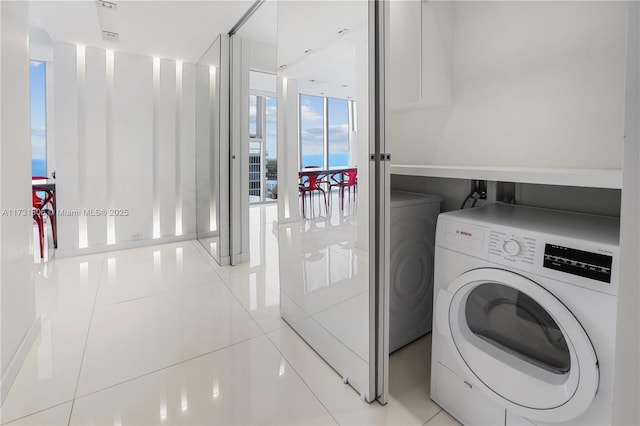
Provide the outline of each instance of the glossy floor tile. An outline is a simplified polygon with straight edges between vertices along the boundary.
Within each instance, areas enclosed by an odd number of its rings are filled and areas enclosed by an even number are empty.
[[[34,266],[36,309],[41,321],[41,331],[30,350],[20,371],[2,406],[2,421],[7,422],[54,406],[64,402],[73,400],[81,364],[83,352],[90,323],[99,280],[104,264],[104,254],[69,258],[55,258],[45,263]]]
[[[66,312],[78,309],[93,309],[100,278],[104,267],[104,253],[86,256],[67,258],[56,258],[46,263],[34,266],[35,270],[36,308],[37,314],[51,314],[57,312]]]
[[[220,280],[213,283],[187,287],[182,289],[95,309],[87,344],[77,395],[84,395],[124,381],[262,334],[261,329]]]
[[[222,280],[212,267],[196,248],[191,241],[119,251],[105,255],[106,263],[102,273],[101,282],[95,306],[102,306],[140,298],[190,286]]]
[[[266,337],[262,336],[227,348],[76,400],[71,417],[71,424],[194,424],[198,425],[227,424],[317,424],[324,425],[335,424],[334,420]]]
[[[165,424],[420,424],[454,425],[458,423],[429,399],[429,338],[422,339],[391,355],[390,396],[387,406],[366,402],[280,318],[284,306],[295,324],[312,323],[337,342],[357,340],[332,317],[332,310],[345,310],[350,322],[360,321],[358,306],[367,296],[360,273],[368,270],[368,260],[361,250],[348,244],[341,244],[337,225],[349,226],[347,214],[314,218],[312,232],[327,226],[335,244],[319,246],[318,242],[277,226],[276,204],[251,207],[250,261],[234,266],[219,266],[196,240],[79,257],[55,259],[36,266],[36,305],[43,327],[0,411],[2,424],[43,425],[86,424],[132,425]],[[280,259],[278,238],[293,238],[309,250],[307,259]],[[306,278],[281,295],[281,274],[306,274]],[[363,352],[361,344],[349,350],[359,362],[365,362],[355,352]]]
[[[318,398],[340,424],[407,424],[422,425],[435,416],[442,409],[429,399],[429,337],[421,339],[393,354],[390,359],[389,403],[384,406],[377,403],[367,404],[363,402],[353,388],[343,383],[338,375],[307,345],[289,327],[268,333],[269,337]]]
[[[442,410],[425,424],[427,425],[432,426],[460,426],[460,423],[458,422],[444,410]]]
[[[85,343],[91,317],[91,310],[79,310],[66,313],[60,312],[43,315],[41,319],[41,332],[31,349],[15,381],[2,406],[2,421],[10,421],[53,406],[65,402],[73,400],[80,370]]]
[[[281,318],[280,311],[280,294],[279,281],[269,278],[265,270],[259,270],[254,272],[250,272],[248,276],[231,278],[225,280],[225,282],[240,302],[253,318],[264,332],[269,332],[287,325]]]
[[[72,402],[67,402],[22,418],[13,422],[8,423],[8,425],[33,426],[45,426],[43,425],[52,426],[59,426],[68,425],[71,410]]]

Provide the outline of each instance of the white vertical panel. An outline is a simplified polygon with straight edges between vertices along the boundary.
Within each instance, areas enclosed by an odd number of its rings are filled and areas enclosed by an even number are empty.
[[[210,199],[209,195],[210,193],[209,170],[212,165],[209,160],[210,152],[210,126],[209,103],[209,91],[205,89],[209,87],[209,66],[200,64],[197,67],[197,85],[198,89],[195,94],[196,106],[196,129],[197,143],[195,156],[196,180],[196,184],[198,195],[195,200],[197,223],[197,227],[196,231],[200,236],[209,231]]]
[[[248,161],[249,157],[248,134],[250,43],[237,37],[231,37],[231,70],[230,103],[231,107],[230,134],[231,159],[230,166],[231,191],[230,198],[230,239],[231,261],[232,265],[248,260],[249,254],[249,166]]]
[[[175,135],[175,235],[182,235],[182,188],[181,161],[182,129],[182,120],[183,98],[182,94],[183,74],[183,65],[182,61],[176,61],[176,73],[175,88],[176,98]]]
[[[160,236],[175,235],[175,210],[176,206],[175,191],[175,168],[176,120],[176,70],[174,61],[160,59],[160,77],[159,92],[155,95],[158,100],[158,113],[156,125],[159,131],[158,140],[158,174],[155,182],[158,187],[160,227]]]
[[[421,65],[421,12],[422,2],[416,1],[392,1],[390,5],[390,41],[391,63],[390,78],[392,89],[390,103],[391,107],[416,103],[420,101]]]
[[[208,99],[209,103],[208,111],[210,139],[209,164],[210,162],[208,187],[209,191],[209,220],[211,232],[218,232],[221,225],[219,220],[218,209],[221,202],[221,182],[222,170],[221,165],[216,162],[216,154],[221,152],[222,140],[222,109],[220,105],[220,88],[221,86],[218,74],[218,67],[211,65],[209,71]]]
[[[111,210],[114,209],[113,183],[114,181],[114,158],[113,141],[114,123],[113,116],[114,112],[113,107],[114,75],[114,64],[115,56],[113,50],[107,50],[105,63],[106,95],[105,118],[106,123],[105,134],[106,185],[106,192],[107,208]],[[107,215],[107,244],[115,244],[116,240],[115,235],[115,216]]]
[[[153,234],[153,238],[159,238],[161,235],[160,221],[161,223],[160,212],[159,187],[160,165],[160,117],[160,71],[161,62],[160,58],[154,57],[153,60],[152,79],[153,101],[152,130],[152,196]]]
[[[114,208],[129,209],[129,216],[116,217],[116,241],[121,242],[137,239],[152,239],[153,219],[153,114],[154,110],[153,99],[153,63],[152,58],[118,52],[115,54],[114,91],[114,133],[113,147],[114,151],[114,179],[113,183],[114,193]]]
[[[214,163],[216,170],[214,175],[216,186],[215,194],[218,205],[217,216],[219,238],[218,251],[218,261],[222,266],[230,263],[231,238],[230,233],[230,160],[231,156],[229,143],[230,137],[230,105],[225,99],[229,99],[231,91],[230,82],[230,37],[225,34],[220,34],[220,45],[219,66],[217,70],[217,83],[216,99],[217,141],[214,145],[215,153],[219,159]]]
[[[88,245],[87,224],[87,218],[84,211],[86,204],[85,196],[86,188],[86,119],[86,51],[85,47],[77,44],[76,49],[77,83],[77,151],[78,149],[77,157],[78,179],[77,184],[79,217],[78,218],[78,246],[85,249]]]
[[[0,209],[16,209],[29,208],[31,201],[30,189],[31,163],[29,92],[29,49],[27,44],[29,33],[29,6],[23,2],[4,2],[0,3],[0,49],[2,54],[1,67],[1,147],[0,183],[1,187]],[[4,216],[0,220],[1,235],[0,244],[1,297],[0,318],[0,361],[1,367],[0,400],[4,399],[12,385],[39,329],[39,319],[36,315],[32,258],[32,218],[24,215]],[[34,250],[39,251],[37,244]]]
[[[194,64],[187,63],[183,64],[182,81],[182,99],[181,130],[182,135],[181,144],[181,160],[180,175],[182,191],[181,195],[182,199],[182,228],[183,234],[191,234],[196,232],[196,224],[195,205],[196,199],[194,160],[196,155],[195,148],[195,140],[196,112],[195,108],[196,86],[196,67]]]
[[[620,266],[616,339],[614,383],[613,420],[614,425],[640,424],[640,413],[638,407],[640,396],[640,346],[638,328],[640,317],[638,309],[640,301],[640,290],[638,285],[640,246],[639,242],[640,226],[640,189],[638,185],[640,177],[640,4],[631,1],[628,8],[627,51],[625,89],[625,138],[623,168],[623,180],[621,210],[620,257]]]
[[[280,222],[289,222],[298,220],[300,216],[300,211],[298,181],[299,153],[298,148],[299,123],[298,118],[298,88],[297,79],[278,77],[277,81],[278,93],[278,112],[277,116],[278,134],[278,143],[277,147],[278,157],[278,214]]]
[[[71,249],[78,247],[78,217],[64,214],[64,210],[76,209],[78,205],[78,146],[77,142],[78,134],[77,94],[78,90],[77,80],[76,49],[75,45],[64,43],[54,43],[54,54],[56,71],[54,75],[54,99],[55,105],[53,117],[55,122],[56,156],[56,190],[57,206],[59,213],[57,220],[58,240],[58,249]]]
[[[106,84],[106,53],[103,49],[87,48],[85,56],[86,70],[85,88],[86,126],[85,157],[81,160],[85,168],[85,206],[93,212],[106,209],[108,205],[106,186],[107,166],[106,135],[107,131],[106,126],[106,99],[107,95]],[[87,216],[87,234],[89,246],[102,245],[106,244],[107,228],[107,221],[106,216],[98,215]]]

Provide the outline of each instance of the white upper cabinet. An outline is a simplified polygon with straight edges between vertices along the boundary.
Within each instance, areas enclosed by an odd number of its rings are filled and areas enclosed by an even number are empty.
[[[394,164],[499,168],[509,167],[543,169],[620,170],[622,165],[625,51],[627,6],[625,2],[551,2],[489,1],[453,2],[392,1],[390,12],[390,33],[391,151]]]
[[[446,2],[428,2],[399,0],[390,2],[390,70],[392,82],[391,87],[391,108],[396,109],[406,107],[451,105],[453,89],[453,32],[454,4]]]
[[[392,80],[391,91],[391,107],[419,103],[421,96],[420,92],[421,82],[421,5],[421,1],[391,1],[390,6],[390,71]]]

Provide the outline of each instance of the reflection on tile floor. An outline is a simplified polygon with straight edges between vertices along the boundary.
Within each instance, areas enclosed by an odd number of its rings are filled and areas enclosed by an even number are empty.
[[[37,267],[36,285],[37,311],[42,317],[42,329],[1,409],[1,424],[41,425],[94,424],[424,424],[452,425],[457,423],[428,398],[429,337],[423,338],[392,355],[390,363],[390,401],[388,405],[368,404],[281,320],[277,237],[272,230],[277,215],[275,204],[251,207],[251,261],[238,266],[218,266],[197,242],[189,241],[80,257],[55,259]],[[346,258],[345,271],[349,270],[348,250],[337,248],[334,255]]]

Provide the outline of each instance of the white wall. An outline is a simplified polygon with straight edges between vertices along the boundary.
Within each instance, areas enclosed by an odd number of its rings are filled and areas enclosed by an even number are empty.
[[[0,64],[1,94],[0,199],[0,211],[15,209],[29,209],[31,205],[31,167],[28,22],[28,4],[24,2],[0,2],[1,35]],[[32,218],[30,214],[18,215],[1,214],[0,219],[0,244],[1,362],[1,394],[4,399],[38,331],[36,318],[33,274],[33,243]]]
[[[54,111],[49,116],[56,142],[55,146],[58,210],[80,210],[80,216],[58,216],[58,255],[76,254],[80,251],[95,251],[181,238],[193,238],[195,230],[195,65],[186,63],[94,48],[84,48],[57,41],[54,45]],[[83,209],[108,209],[108,217],[83,215]],[[125,209],[129,215],[112,217],[111,209]]]
[[[276,47],[267,43],[264,43],[253,40],[244,40],[250,50],[250,65],[251,69],[258,71],[275,74],[277,70],[277,56]]]
[[[456,2],[453,13],[436,2],[420,2],[423,12],[422,32],[436,32],[431,43],[422,42],[422,61],[412,61],[422,66],[423,80],[407,79],[402,75],[391,75],[391,92],[406,93],[406,84],[414,84],[410,89],[422,94],[418,104],[399,106],[392,110],[391,121],[392,159],[394,163],[419,164],[593,168],[620,169],[622,164],[624,73],[626,22],[626,3],[620,2]],[[446,93],[435,92],[426,85],[436,80],[447,86],[444,70],[449,68],[448,44],[453,45],[452,86],[453,99],[446,105]]]
[[[640,425],[640,353],[640,316],[639,312],[640,300],[640,267],[638,261],[640,254],[640,94],[640,4],[630,1],[629,16],[628,54],[626,84],[625,137],[621,215],[621,225],[620,248],[621,253],[616,348],[614,392],[614,425]]]
[[[299,163],[299,128],[298,83],[296,79],[277,76],[278,103],[277,126],[278,139],[277,143],[278,157],[278,219],[279,223],[295,222],[300,220],[299,179],[298,171]]]

